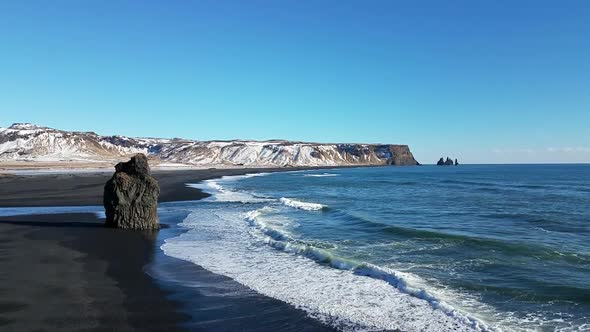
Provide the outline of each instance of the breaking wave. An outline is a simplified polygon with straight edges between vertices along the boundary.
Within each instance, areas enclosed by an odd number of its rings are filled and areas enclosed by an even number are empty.
[[[224,176],[219,179],[215,179],[205,180],[200,183],[192,184],[185,184],[189,187],[199,189],[212,196],[207,198],[203,201],[228,202],[253,203],[258,203],[272,201],[272,199],[261,197],[255,194],[241,191],[236,191],[226,188],[221,184],[229,183],[246,178],[262,176],[267,175],[271,173],[254,173],[250,174],[233,176]]]
[[[456,310],[437,297],[421,289],[412,287],[404,274],[379,266],[347,260],[333,255],[328,250],[316,247],[291,235],[287,228],[276,222],[277,215],[267,219],[265,214],[278,211],[270,205],[241,213],[233,209],[211,207],[192,212],[182,223],[189,231],[176,238],[167,239],[162,248],[167,255],[193,262],[213,272],[227,276],[260,293],[289,303],[307,312],[311,316],[335,327],[347,331],[370,330],[437,331],[491,331],[483,323]]]
[[[332,177],[339,176],[339,174],[327,173],[323,173],[321,174],[305,174],[304,177]]]
[[[460,317],[464,323],[474,327],[487,329],[483,323],[471,317],[461,314],[454,308],[432,294],[423,289],[414,287],[406,280],[407,276],[400,272],[387,268],[364,262],[358,262],[340,257],[334,255],[327,250],[315,247],[301,240],[296,240],[292,238],[287,234],[271,227],[266,223],[258,218],[265,213],[275,211],[271,207],[266,206],[262,208],[250,211],[244,214],[244,219],[254,226],[259,228],[267,237],[264,242],[274,248],[286,252],[306,257],[324,265],[341,270],[345,270],[352,271],[355,275],[364,276],[384,281],[404,293],[426,301],[435,309],[441,310],[450,316],[456,317]]]
[[[300,201],[293,199],[282,197],[279,201],[283,204],[287,206],[299,209],[310,211],[316,211],[324,209],[325,207],[324,205],[317,203],[313,203]]]

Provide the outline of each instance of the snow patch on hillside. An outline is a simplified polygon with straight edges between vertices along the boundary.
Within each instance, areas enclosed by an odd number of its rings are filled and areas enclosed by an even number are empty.
[[[236,140],[230,141],[195,141],[179,139],[137,138],[122,136],[101,136],[91,132],[70,132],[24,123],[19,123],[6,128],[0,128],[0,161],[69,161],[102,162],[116,160],[138,153],[143,153],[162,163],[208,167],[278,167],[323,166],[383,165],[392,163],[395,157],[392,148],[407,149],[404,153],[410,156],[409,164],[416,163],[406,146],[359,144],[332,144],[293,142],[277,140],[265,141]]]

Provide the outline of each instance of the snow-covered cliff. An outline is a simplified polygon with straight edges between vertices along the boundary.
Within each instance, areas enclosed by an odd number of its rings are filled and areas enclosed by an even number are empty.
[[[295,142],[278,140],[268,141],[246,141],[242,140],[224,141],[199,141],[178,139],[134,138],[122,136],[101,136],[91,132],[70,132],[24,123],[18,123],[6,128],[0,128],[0,162],[25,161],[60,162],[64,161],[97,162],[114,161],[141,152],[160,162],[212,167],[235,166],[260,167],[317,166],[391,165],[416,165],[417,163],[407,145],[373,144],[334,144]]]

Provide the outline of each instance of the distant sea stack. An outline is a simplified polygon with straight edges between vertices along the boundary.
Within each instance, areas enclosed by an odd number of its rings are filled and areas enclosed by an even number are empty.
[[[441,157],[437,163],[438,166],[449,166],[453,165],[458,166],[459,164],[457,159],[455,159],[454,163],[453,160],[451,158],[447,157],[446,160],[442,157]]]
[[[160,190],[158,183],[151,175],[147,157],[143,154],[136,154],[130,161],[118,163],[115,167],[116,171],[112,177],[105,185],[103,201],[106,215],[106,219],[105,226],[114,228],[137,229],[159,229],[159,224],[157,210],[157,203]]]

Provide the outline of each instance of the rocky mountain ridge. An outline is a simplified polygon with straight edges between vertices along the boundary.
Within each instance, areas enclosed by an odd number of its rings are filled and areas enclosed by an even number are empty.
[[[92,132],[65,131],[26,123],[16,123],[7,128],[0,128],[0,162],[28,161],[33,162],[75,162],[96,163],[108,161],[119,161],[138,153],[143,153],[156,162],[164,164],[178,164],[195,166],[220,167],[242,166],[247,167],[292,167],[378,165],[418,165],[407,145],[377,144],[334,144],[286,141],[280,140],[258,141],[242,140],[220,141],[200,141],[184,139],[136,138],[117,135],[111,136],[102,136]]]

